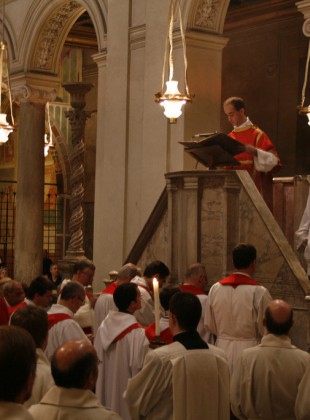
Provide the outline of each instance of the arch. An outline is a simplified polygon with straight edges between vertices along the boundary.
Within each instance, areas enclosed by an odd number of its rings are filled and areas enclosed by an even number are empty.
[[[94,25],[97,38],[98,50],[101,51],[104,47],[104,39],[106,31],[106,21],[107,11],[103,3],[98,0],[66,0],[55,2],[51,2],[48,0],[38,0],[33,2],[30,8],[24,23],[20,38],[21,42],[18,49],[18,56],[15,65],[15,71],[33,71],[51,74],[56,74],[60,54],[67,35],[75,21],[87,10]]]
[[[221,34],[223,33],[224,24],[227,12],[228,7],[230,2],[229,0],[193,0],[190,2],[183,0],[182,11],[183,12],[184,26],[189,30],[193,30],[212,33]]]

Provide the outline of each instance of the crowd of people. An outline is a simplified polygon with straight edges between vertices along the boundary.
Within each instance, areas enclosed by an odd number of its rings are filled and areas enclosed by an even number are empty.
[[[153,261],[142,270],[131,262],[120,268],[115,280],[97,295],[91,290],[96,266],[90,261],[82,258],[74,267],[72,278],[59,281],[60,275],[52,263],[55,281],[45,275],[35,278],[25,291],[19,281],[8,279],[1,284],[0,316],[0,419],[7,419],[120,419],[177,420],[204,419],[310,419],[310,405],[307,392],[310,381],[310,354],[293,346],[288,334],[293,324],[293,310],[284,300],[272,300],[268,290],[255,280],[256,248],[249,244],[240,244],[234,248],[232,256],[235,271],[209,288],[206,267],[198,262],[189,266],[180,284],[171,284],[169,280],[170,270],[162,261]],[[160,289],[160,324],[155,324],[153,279],[158,281]]]
[[[293,322],[292,308],[282,300],[273,301],[268,291],[253,278],[256,260],[256,249],[250,244],[241,244],[233,250],[234,273],[212,285],[209,291],[206,269],[203,264],[196,262],[189,266],[179,284],[169,284],[169,267],[160,261],[152,261],[142,270],[130,262],[118,270],[115,280],[99,294],[93,293],[92,284],[95,272],[94,263],[83,258],[74,266],[72,279],[63,279],[45,249],[42,274],[26,286],[10,278],[6,266],[0,258],[0,419],[99,419],[197,420],[201,419],[224,420],[231,418],[250,419],[310,419],[310,404],[307,397],[307,388],[310,381],[310,355],[292,345],[288,334]],[[243,98],[230,96],[222,105],[233,130],[228,135],[239,142],[238,168],[247,170],[269,207],[272,202],[272,174],[282,166],[276,149],[267,135],[250,121]],[[153,289],[154,278],[160,290],[159,303]]]

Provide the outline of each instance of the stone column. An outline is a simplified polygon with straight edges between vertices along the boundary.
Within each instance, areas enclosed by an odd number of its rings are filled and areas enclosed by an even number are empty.
[[[70,101],[72,109],[66,112],[66,116],[69,120],[71,126],[72,144],[72,149],[70,157],[70,212],[69,231],[71,236],[68,248],[66,252],[65,261],[60,262],[61,270],[66,276],[70,275],[73,265],[80,259],[85,257],[83,245],[83,232],[82,228],[83,222],[83,210],[82,206],[84,195],[84,133],[86,120],[90,117],[91,113],[84,110],[86,104],[85,97],[86,93],[94,86],[90,83],[78,82],[63,85],[66,90],[70,93],[71,97]]]
[[[16,216],[15,243],[14,274],[15,279],[24,283],[29,284],[33,278],[42,273],[43,246],[43,216],[44,194],[44,145],[45,123],[45,105],[47,101],[51,99],[46,92],[33,89],[26,85],[13,95],[20,100],[20,114],[18,131],[19,137],[18,148]]]

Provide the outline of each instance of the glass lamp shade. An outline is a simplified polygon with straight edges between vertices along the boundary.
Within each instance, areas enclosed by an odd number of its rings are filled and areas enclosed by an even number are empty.
[[[8,123],[6,119],[7,115],[2,113],[0,113],[0,143],[4,143],[8,141],[8,137],[11,132],[13,131],[13,127]]]
[[[170,123],[176,123],[178,117],[180,117],[182,113],[182,106],[187,102],[191,101],[190,97],[181,94],[178,89],[178,81],[171,80],[166,82],[166,92],[162,96],[160,95],[157,96],[157,101],[160,105],[164,107],[164,115],[168,118]]]
[[[310,112],[307,113],[308,120],[308,124],[310,127]]]

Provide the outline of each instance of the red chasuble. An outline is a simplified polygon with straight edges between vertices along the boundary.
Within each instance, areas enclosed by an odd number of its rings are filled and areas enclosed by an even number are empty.
[[[265,173],[256,171],[254,164],[254,156],[245,152],[234,156],[242,165],[231,167],[225,167],[228,169],[244,169],[248,171],[258,189],[264,198],[268,206],[271,208],[272,204],[272,180],[273,174],[279,170],[281,166],[280,163],[269,172]],[[237,128],[232,131],[228,135],[241,143],[245,145],[252,145],[257,148],[272,153],[278,157],[276,149],[267,135],[267,134],[257,127],[254,126],[250,127]]]

